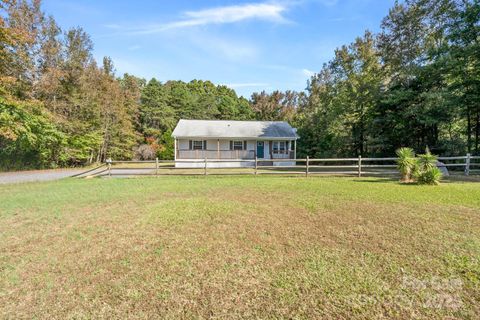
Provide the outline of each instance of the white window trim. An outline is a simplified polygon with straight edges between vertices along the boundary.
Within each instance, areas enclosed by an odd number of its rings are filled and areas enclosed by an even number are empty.
[[[275,154],[285,154],[289,151],[286,147],[287,145],[286,141],[273,141],[272,144],[272,152]],[[283,150],[281,147],[282,143],[283,145]]]
[[[193,140],[192,143],[192,150],[204,150],[204,144],[203,140]],[[198,143],[200,147],[199,149],[198,147]],[[196,145],[197,143],[197,147]]]
[[[235,152],[235,150],[240,150],[238,151],[244,150],[244,141],[237,140],[233,140],[232,143],[232,148]],[[240,149],[236,148],[236,142],[238,144],[239,142],[240,146]]]

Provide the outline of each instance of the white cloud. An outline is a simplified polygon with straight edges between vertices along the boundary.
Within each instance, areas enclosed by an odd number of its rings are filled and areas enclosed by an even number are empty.
[[[198,24],[223,23],[231,23],[254,18],[278,22],[284,22],[285,20],[281,13],[286,9],[284,5],[269,3],[260,3],[256,4],[249,4],[228,6],[196,11],[192,11],[186,12],[186,16],[191,19],[187,21],[191,24]]]
[[[128,50],[133,51],[141,49],[141,46],[139,45],[133,45],[129,47],[128,46]]]
[[[129,34],[137,35],[144,34],[151,34],[160,33],[171,29],[175,29],[213,24],[223,24],[234,23],[253,19],[269,21],[279,23],[284,23],[288,20],[282,15],[287,9],[286,5],[278,3],[252,3],[246,4],[218,7],[194,11],[188,11],[183,14],[184,18],[168,23],[147,25],[142,27],[131,29],[123,29]],[[105,27],[116,30],[120,30],[119,26],[115,24],[109,24]]]
[[[302,74],[307,77],[310,78],[315,75],[315,72],[307,69],[302,69]]]
[[[201,56],[207,55],[231,61],[246,63],[251,63],[259,56],[260,52],[259,48],[248,40],[247,41],[233,37],[227,38],[215,36],[201,32],[197,32],[184,35],[184,41],[189,44],[200,50],[197,54]]]

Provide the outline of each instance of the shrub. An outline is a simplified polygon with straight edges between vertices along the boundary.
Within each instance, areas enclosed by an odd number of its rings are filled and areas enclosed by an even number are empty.
[[[438,157],[432,154],[427,146],[424,154],[418,156],[418,171],[415,175],[418,183],[421,184],[426,184],[437,185],[442,177],[442,173],[440,169],[436,165]]]
[[[425,151],[425,154],[422,154],[418,156],[418,170],[422,172],[430,170],[436,167],[436,165],[438,157],[432,154],[428,148],[428,146]]]
[[[441,170],[437,167],[433,167],[425,171],[421,171],[417,176],[417,182],[420,184],[438,185],[441,179],[442,175],[442,174]]]
[[[441,170],[436,166],[437,160],[437,156],[433,155],[427,147],[425,153],[417,156],[419,158],[415,158],[413,149],[409,148],[401,148],[396,151],[398,158],[397,162],[397,166],[400,173],[402,182],[412,182],[416,181],[420,184],[429,184],[434,185],[439,184],[442,176]]]
[[[141,144],[137,149],[135,153],[136,153],[136,158],[138,158],[140,160],[150,160],[155,159],[156,153],[154,148],[150,145],[146,144]]]
[[[401,182],[413,182],[413,177],[416,172],[418,167],[417,164],[417,160],[414,153],[413,149],[404,147],[397,150],[396,153],[399,159],[397,161],[397,167],[400,172],[401,176]]]

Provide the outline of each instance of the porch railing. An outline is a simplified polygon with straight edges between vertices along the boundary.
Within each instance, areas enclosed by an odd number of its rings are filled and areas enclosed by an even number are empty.
[[[277,151],[273,150],[271,155],[272,159],[294,159],[295,155],[295,152],[293,151],[288,150],[286,151]]]
[[[255,159],[255,150],[177,150],[177,159],[237,159]],[[279,151],[277,152],[273,151],[271,157],[267,157],[265,158],[278,159],[294,159],[295,155],[295,151]],[[268,151],[264,153],[266,156]]]
[[[255,151],[251,150],[177,150],[177,159],[206,159],[204,158],[211,159],[255,159]]]

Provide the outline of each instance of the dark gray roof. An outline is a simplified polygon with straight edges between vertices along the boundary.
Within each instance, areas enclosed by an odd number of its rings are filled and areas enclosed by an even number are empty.
[[[185,120],[181,119],[178,123],[172,134],[175,138],[192,138],[196,137],[201,138],[270,138],[278,139],[280,138],[291,139],[297,139],[296,129],[292,128],[287,122],[281,121],[241,121],[219,120]]]

